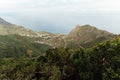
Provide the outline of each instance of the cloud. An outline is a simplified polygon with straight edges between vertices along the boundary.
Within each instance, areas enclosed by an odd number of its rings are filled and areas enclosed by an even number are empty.
[[[118,0],[1,0],[0,3],[0,11],[9,12],[20,12],[24,13],[36,11],[37,13],[37,11],[41,12],[48,11],[57,11],[57,10],[61,11],[59,10],[63,11],[61,10],[66,11],[72,11],[87,12],[87,11],[90,12],[90,11],[93,12],[93,11],[95,12],[99,11],[104,12],[102,11],[106,12],[110,12],[114,11],[119,12],[120,10],[120,1]]]
[[[119,24],[119,22],[115,23],[115,24],[113,23],[113,19],[115,21],[120,20],[120,0],[0,0],[0,15],[4,17],[7,20],[11,22],[27,26],[30,28],[38,30],[39,29],[47,30],[51,30],[57,32],[59,31],[67,32],[68,29],[70,31],[72,27],[73,27],[77,24],[86,24],[86,23],[95,25],[96,26],[104,26],[105,23],[109,25],[110,26],[112,26],[116,24]],[[113,31],[113,28],[109,28],[112,29]],[[112,15],[112,19],[111,17]],[[65,31],[64,30],[65,27]],[[117,30],[119,30],[118,28]]]
[[[34,17],[34,18],[38,17],[38,16],[43,18],[43,17],[47,19],[56,16],[56,17],[62,15],[60,16],[79,15],[87,15],[104,14],[119,14],[120,12],[120,0],[1,0],[0,3],[0,14],[17,15],[23,17]]]

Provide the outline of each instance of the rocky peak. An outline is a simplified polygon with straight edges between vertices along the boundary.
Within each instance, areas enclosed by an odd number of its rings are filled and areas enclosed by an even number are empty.
[[[88,24],[87,25],[83,25],[82,28],[82,29],[89,30],[97,30],[97,28]]]
[[[101,36],[99,37],[104,36],[110,35],[112,34],[108,32],[103,30],[100,30],[93,26],[87,24],[87,25],[80,26],[78,25],[77,24],[76,28],[71,31],[67,36],[67,38],[69,38],[76,39],[76,38],[80,39],[84,38],[85,39],[89,39],[89,37],[92,37]]]
[[[78,33],[83,33],[88,32],[95,31],[99,30],[97,28],[88,24],[86,25],[82,25],[84,26],[77,25],[76,28],[75,28],[68,34],[71,35],[76,35]]]
[[[76,28],[74,29],[79,30],[81,29],[81,26],[80,25],[76,25]]]
[[[76,25],[76,27],[67,35],[71,35],[71,36],[76,34],[76,32],[80,31],[81,27],[80,25]]]

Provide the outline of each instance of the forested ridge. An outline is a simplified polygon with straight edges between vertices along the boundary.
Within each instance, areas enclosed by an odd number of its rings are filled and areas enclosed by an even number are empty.
[[[22,56],[18,58],[14,57],[7,57],[0,58],[0,79],[2,80],[6,79],[7,80],[120,80],[120,38],[116,38],[118,39],[110,40],[106,41],[98,44],[90,48],[81,48],[77,49],[65,48],[56,48],[47,50],[45,55],[36,57],[32,59],[28,57]]]

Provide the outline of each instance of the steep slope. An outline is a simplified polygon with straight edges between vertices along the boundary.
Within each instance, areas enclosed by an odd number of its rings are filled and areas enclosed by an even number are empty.
[[[0,57],[18,57],[22,56],[27,57],[34,57],[40,55],[44,55],[42,54],[46,52],[45,51],[49,49],[51,47],[49,45],[41,44],[39,44],[35,43],[33,39],[26,37],[25,37],[18,35],[6,35],[2,36],[1,34],[0,39]]]
[[[54,34],[46,32],[40,32],[39,34],[40,36],[36,38],[39,43],[44,43],[50,45],[54,47],[73,47],[71,48],[75,47],[73,48],[86,47],[90,47],[96,44],[105,40],[107,40],[111,39],[115,37],[115,35],[111,33],[104,30],[100,30],[93,26],[87,25],[82,25],[84,26],[77,25],[76,28],[71,31],[68,35],[60,34]],[[40,37],[41,36],[43,37]]]
[[[77,48],[82,47],[90,47],[97,43],[101,42],[105,40],[111,39],[115,37],[115,35],[109,32],[102,30],[100,30],[94,27],[95,26],[85,25],[82,26],[78,25],[77,24],[76,28],[71,31],[68,35],[60,34],[54,34],[47,32],[43,31],[39,32],[37,32],[24,28],[24,27],[12,24],[6,21],[1,18],[0,19],[0,35],[4,35],[17,34],[22,36],[27,37],[34,39],[35,44],[36,43],[45,44],[55,47],[73,47]]]
[[[111,33],[104,30],[100,30],[92,26],[88,25],[82,25],[84,26],[77,25],[76,28],[71,31],[65,38],[66,43],[69,47],[71,45],[72,47],[74,45],[75,47],[75,44],[77,48],[77,46],[80,47],[82,46],[83,47],[89,47],[95,44],[96,43],[101,42],[105,40],[112,39],[114,36],[115,38],[115,35]]]
[[[24,34],[28,35],[29,34],[34,35],[37,34],[33,31],[28,29],[26,29],[24,27],[13,24],[10,23],[1,18],[0,19],[0,35],[4,35],[15,34]]]
[[[16,34],[26,37],[33,38],[34,40],[34,42],[44,44],[53,45],[51,43],[51,39],[52,41],[54,37],[55,38],[57,34],[53,34],[49,32],[41,31],[39,32],[33,31],[29,29],[27,29],[22,26],[20,26],[13,24],[10,23],[1,18],[0,19],[0,35],[11,35]]]
[[[9,26],[14,26],[14,24],[12,24],[6,21],[0,17],[0,25]]]
[[[50,48],[50,46],[45,44],[40,44],[39,42],[39,44],[34,41],[36,41],[35,37],[36,39],[36,36],[38,36],[37,32],[31,31],[33,30],[25,29],[24,27],[13,24],[10,23],[1,18],[0,19],[0,57],[15,57],[26,56],[31,57],[39,55],[43,55],[43,53]]]

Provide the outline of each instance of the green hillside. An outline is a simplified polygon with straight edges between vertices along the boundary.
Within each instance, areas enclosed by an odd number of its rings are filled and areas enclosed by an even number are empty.
[[[113,40],[103,42],[98,44],[95,46],[91,48],[86,49],[82,48],[78,49],[60,48],[50,49],[46,52],[46,55],[42,56],[36,58],[31,60],[32,59],[22,57],[18,59],[12,58],[0,58],[0,70],[1,68],[0,75],[0,79],[15,80],[120,80],[120,39],[118,38]]]
[[[41,44],[35,43],[33,39],[31,38],[21,36],[17,35],[10,35],[2,36],[1,34],[0,39],[0,57],[14,57],[27,56],[32,57],[45,53],[46,50],[50,48],[50,46],[43,44]]]
[[[66,47],[77,48],[84,47],[86,48],[91,47],[97,43],[107,40],[109,40],[115,37],[115,34],[113,34],[107,31],[98,29],[96,27],[89,25],[82,25],[84,26],[77,25],[74,29],[69,32],[71,33],[64,35],[66,34],[54,34],[49,32],[43,31],[38,32],[28,29],[25,28],[25,27],[13,24],[8,22],[1,18],[0,19],[0,35],[12,35],[16,34],[18,35],[25,36],[35,39],[36,42],[49,45],[53,47]]]
[[[23,28],[25,27],[15,25],[8,22],[0,18],[0,80],[120,80],[120,37],[116,35],[106,31],[102,30],[100,30],[92,26],[88,25],[81,26],[77,25],[75,29],[72,30],[68,35],[60,34],[54,34],[43,31],[41,32],[37,32],[27,29]]]

